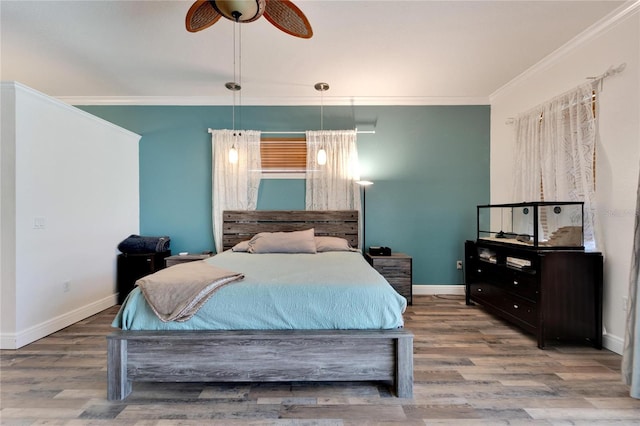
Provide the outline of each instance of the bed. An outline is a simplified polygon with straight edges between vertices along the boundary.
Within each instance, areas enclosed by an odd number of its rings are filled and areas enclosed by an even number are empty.
[[[107,336],[108,400],[125,399],[131,391],[134,382],[211,382],[380,381],[389,383],[397,397],[411,398],[413,393],[413,334],[402,327],[402,314],[407,302],[391,289],[395,296],[387,294],[391,286],[368,265],[357,271],[359,262],[365,263],[360,253],[349,252],[306,255],[234,253],[231,248],[261,232],[303,231],[313,228],[316,236],[338,236],[356,247],[358,240],[358,213],[354,211],[227,211],[223,213],[224,252],[211,258],[210,262],[243,269],[245,279],[218,290],[189,321],[182,323],[155,321],[144,306],[144,298],[137,289],[130,294],[114,322],[121,328]],[[265,312],[251,305],[251,298],[261,301],[268,300],[279,292],[285,292],[288,306]],[[324,271],[306,284],[302,293],[293,284],[301,271],[318,266]],[[268,265],[292,255],[293,272],[279,275]],[[345,297],[334,299],[331,310],[314,303],[327,291],[342,293]],[[209,315],[209,311],[219,314],[219,319],[200,324],[200,315]],[[353,274],[347,278],[338,273],[344,266],[354,264]],[[359,284],[364,281],[374,281],[375,292]],[[377,291],[384,294],[384,304],[376,301]],[[350,307],[354,300],[362,301],[356,310]],[[260,271],[260,282],[255,282],[256,271]],[[301,316],[300,305],[309,307]],[[243,302],[232,304],[239,296]],[[329,311],[336,313],[337,319],[329,315]],[[251,265],[243,262],[251,258]]]

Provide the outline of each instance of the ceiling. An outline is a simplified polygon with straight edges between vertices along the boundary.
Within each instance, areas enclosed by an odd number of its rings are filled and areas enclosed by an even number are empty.
[[[487,103],[491,94],[626,3],[621,1],[448,1],[293,0],[310,21],[315,35],[310,39],[296,38],[279,31],[263,17],[252,23],[241,24],[241,62],[242,104],[268,105],[317,104],[320,97],[313,85],[318,82],[328,82],[331,88],[322,95],[324,103],[380,104]],[[14,80],[47,94],[78,104],[231,104],[233,98],[223,83],[233,80],[233,22],[223,19],[204,31],[193,33],[186,32],[184,20],[192,1],[74,0],[19,1],[0,0],[0,68],[2,80]]]

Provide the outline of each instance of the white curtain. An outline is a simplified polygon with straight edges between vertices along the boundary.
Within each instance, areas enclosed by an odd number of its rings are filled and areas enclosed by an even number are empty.
[[[345,131],[310,131],[306,132],[307,147],[306,196],[306,210],[335,210],[360,209],[360,193],[354,182],[359,180],[357,145],[356,143],[356,131],[349,130]],[[326,164],[319,165],[317,159],[318,153],[323,148],[326,153]]]
[[[596,143],[598,139],[597,116],[593,114],[597,109],[597,84],[587,83],[521,115],[515,119],[515,129],[516,147],[514,168],[515,172],[513,193],[515,202],[540,201],[542,187],[545,201],[584,201],[584,232],[585,248],[592,250],[597,248],[594,198],[595,194],[594,179],[594,158]]]
[[[222,211],[227,210],[256,210],[261,174],[260,139],[260,131],[214,130],[212,134],[212,215],[215,246],[218,253],[222,252],[223,247],[222,238]],[[237,150],[237,160],[234,164],[230,161],[229,152],[233,149]]]
[[[640,286],[640,177],[639,177],[637,194],[635,224],[629,288],[628,299],[628,306],[622,366],[622,374],[624,382],[630,386],[630,395],[634,398],[640,398]]]
[[[362,219],[360,194],[359,186],[355,182],[359,180],[359,169],[356,132],[354,130],[336,131],[306,131],[307,149],[306,190],[305,205],[307,210],[358,210]],[[326,152],[326,164],[322,165],[318,164],[318,153],[321,149]],[[362,225],[362,221],[358,222]]]
[[[515,152],[514,173],[513,202],[520,202],[539,201],[541,197],[540,189],[541,187],[540,142],[540,112],[536,110],[529,113],[523,114],[517,117],[514,122],[516,147]]]

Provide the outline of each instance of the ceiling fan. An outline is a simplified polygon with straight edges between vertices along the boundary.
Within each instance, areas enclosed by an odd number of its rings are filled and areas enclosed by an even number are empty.
[[[197,0],[190,8],[186,16],[186,29],[191,32],[198,32],[211,26],[222,17],[241,23],[253,22],[263,15],[273,25],[287,34],[302,38],[311,38],[313,34],[312,28],[303,12],[289,0]]]

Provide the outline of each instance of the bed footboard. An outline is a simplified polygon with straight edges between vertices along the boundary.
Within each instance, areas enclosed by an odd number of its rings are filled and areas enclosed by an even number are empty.
[[[137,381],[158,382],[271,382],[294,381],[389,381],[398,397],[411,398],[413,394],[413,334],[406,330],[287,330],[261,331],[116,331],[107,336],[108,350],[107,367],[109,400],[120,400],[126,398],[132,390],[132,383]]]

